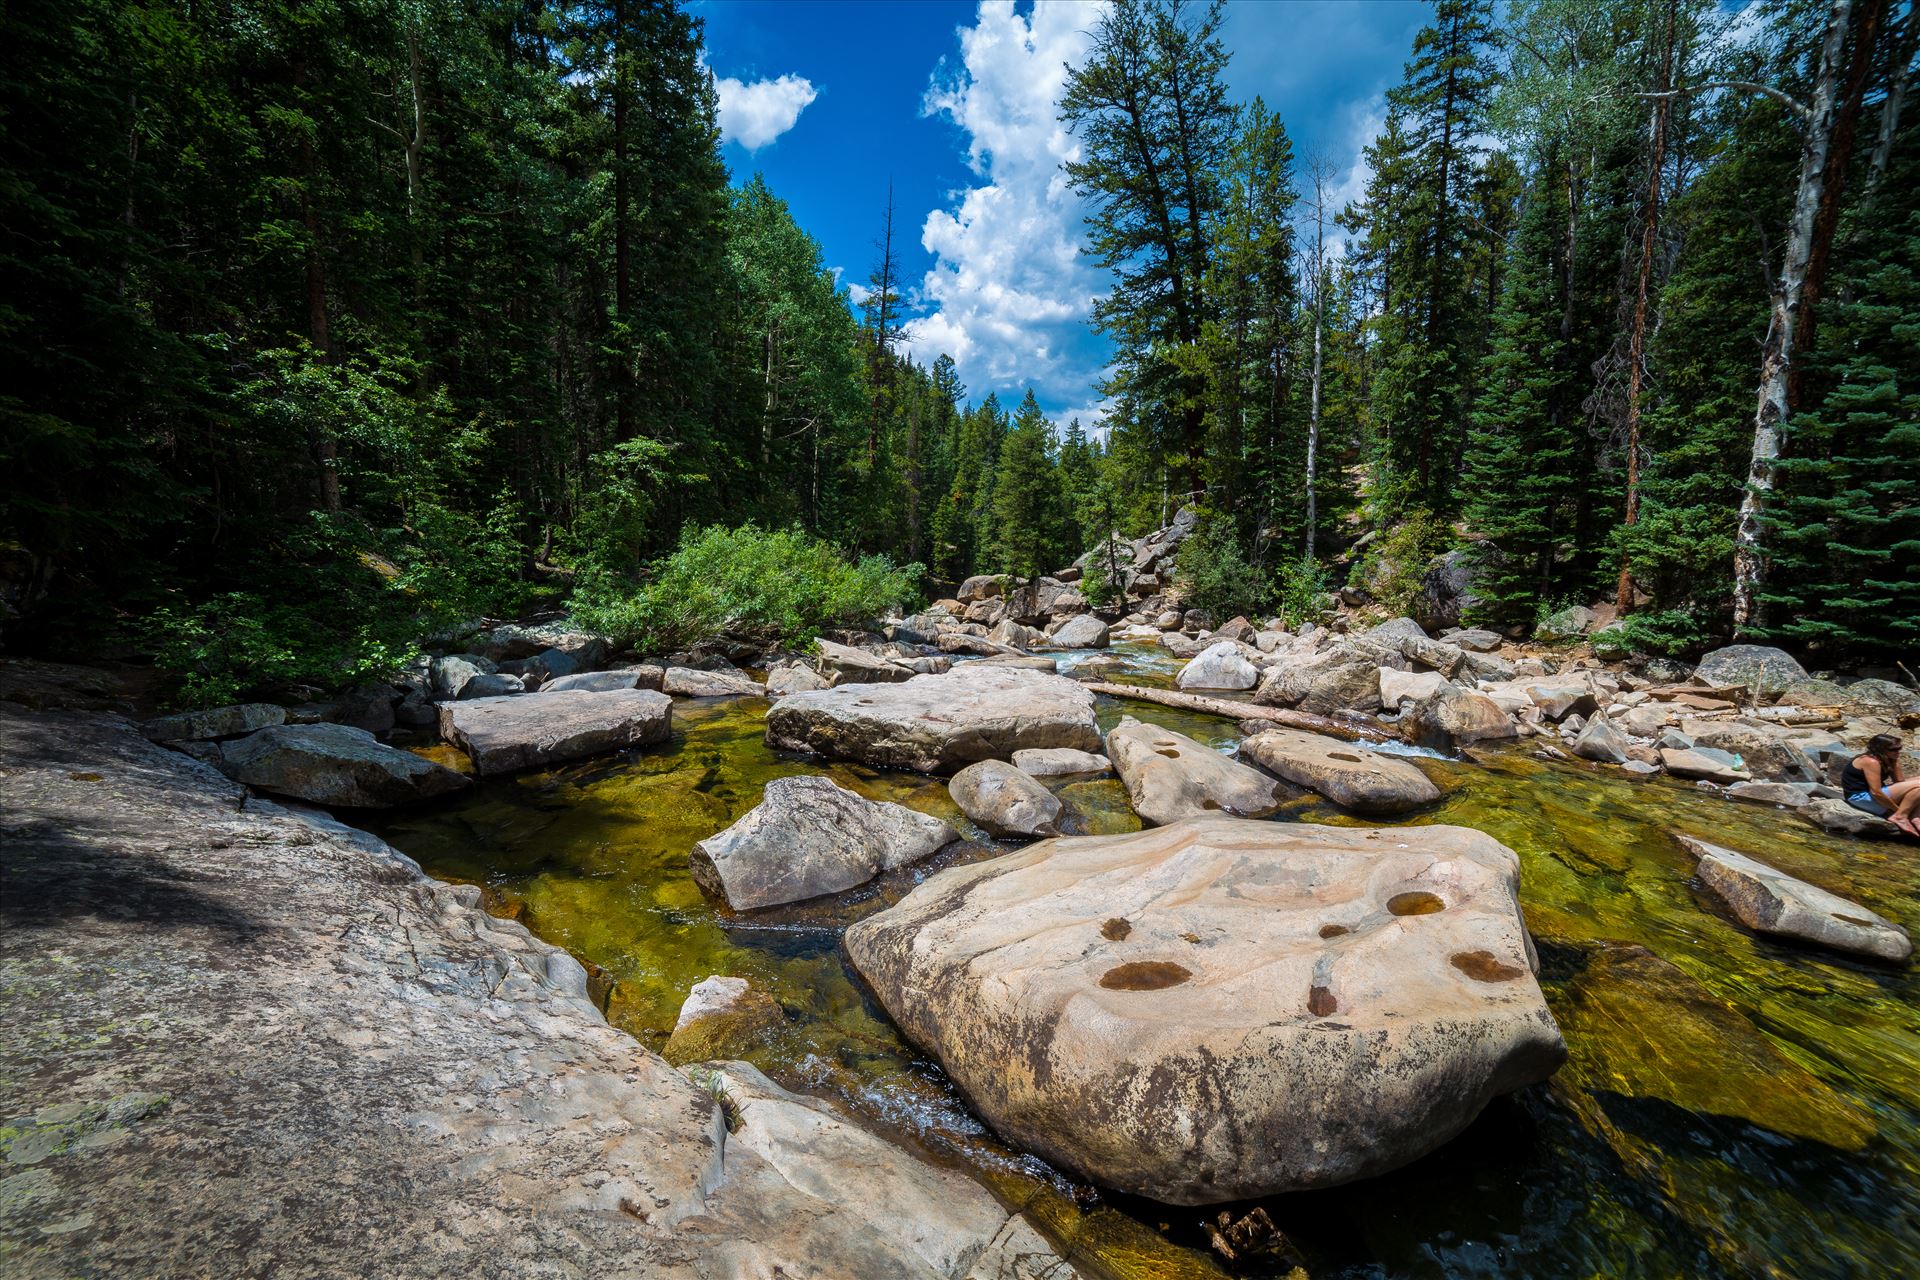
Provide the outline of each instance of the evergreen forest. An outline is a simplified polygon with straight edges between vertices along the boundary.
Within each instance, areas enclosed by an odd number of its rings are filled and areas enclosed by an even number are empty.
[[[1920,21],[1902,0],[1769,0],[1737,14],[1709,0],[1437,0],[1389,96],[1363,194],[1338,203],[1328,166],[1298,154],[1278,114],[1230,93],[1222,4],[1114,0],[1057,106],[1080,148],[1063,177],[1087,202],[1084,247],[1111,285],[1092,317],[1113,348],[1102,423],[1052,423],[1035,398],[970,390],[951,358],[914,352],[893,209],[873,209],[876,250],[858,305],[775,189],[725,165],[698,17],[673,0],[15,0],[0,18],[0,640],[18,652],[152,655],[205,702],[278,681],[335,687],[394,666],[436,625],[564,608],[662,637],[663,557],[711,552],[713,573],[828,576],[848,612],[936,598],[973,573],[1032,578],[1085,557],[1095,603],[1116,546],[1196,507],[1203,530],[1181,558],[1189,599],[1219,610],[1304,612],[1341,587],[1402,606],[1435,557],[1454,554],[1473,574],[1475,623],[1524,631],[1567,603],[1615,603],[1637,648],[1681,653],[1731,638],[1764,640],[1842,664],[1913,653],[1920,631],[1920,112],[1911,101]],[[746,526],[783,540],[714,543],[712,531]]]

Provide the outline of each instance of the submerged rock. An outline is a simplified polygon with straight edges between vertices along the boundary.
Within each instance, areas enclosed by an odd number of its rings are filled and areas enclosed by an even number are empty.
[[[1058,835],[1058,820],[1062,811],[1061,801],[1028,774],[1006,762],[991,760],[974,763],[956,773],[949,784],[949,793],[962,812],[991,835],[1002,836]]]
[[[443,704],[438,714],[441,739],[468,752],[478,773],[490,775],[556,764],[665,740],[671,732],[671,698],[658,691],[635,689],[600,693],[552,692]]]
[[[221,766],[233,779],[270,793],[330,806],[383,808],[442,795],[469,786],[467,777],[412,753],[381,744],[371,733],[347,725],[324,724],[271,726],[220,747]]]
[[[1402,813],[1439,799],[1442,792],[1416,765],[1367,750],[1363,746],[1322,735],[1282,728],[1265,730],[1240,743],[1239,755],[1289,782],[1313,790],[1339,806],[1361,814],[1380,815]]]
[[[988,661],[964,663],[945,674],[917,676],[901,684],[855,685],[789,695],[773,705],[767,715],[766,739],[772,747],[861,761],[878,766],[928,772],[950,772],[981,759],[1006,759],[1019,749],[1064,747],[1098,751],[1102,742],[1094,717],[1094,694],[1075,681],[1054,674]]]
[[[1791,876],[1751,856],[1683,835],[1679,842],[1696,856],[1698,877],[1744,925],[1758,932],[1788,937],[1841,951],[1899,963],[1908,959],[1913,948],[1905,931],[1864,906]]]
[[[990,861],[941,871],[891,909],[848,928],[845,951],[897,1023],[940,1062],[979,1112],[1006,1138],[1096,1182],[1178,1205],[1209,1203],[1329,1186],[1384,1172],[1417,1158],[1461,1132],[1493,1097],[1549,1076],[1566,1052],[1534,978],[1517,900],[1518,858],[1484,833],[1446,825],[1375,831],[1212,817],[1124,836],[1057,838]]]
[[[741,1056],[764,1033],[782,1024],[786,1018],[778,1002],[742,977],[717,975],[708,977],[693,986],[679,1012],[671,1035],[661,1054],[677,1065],[717,1058]]]
[[[696,844],[690,856],[694,880],[738,911],[796,902],[853,888],[884,872],[922,860],[958,837],[944,821],[896,804],[870,801],[822,776],[776,778],[766,786],[762,802],[726,829]]]
[[[1107,752],[1138,816],[1149,825],[1162,825],[1210,813],[1225,813],[1248,817],[1266,816],[1278,807],[1279,799],[1273,779],[1172,730],[1126,717],[1107,736]]]

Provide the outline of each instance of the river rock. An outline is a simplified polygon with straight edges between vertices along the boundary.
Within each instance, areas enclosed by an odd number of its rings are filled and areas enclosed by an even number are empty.
[[[1579,638],[1591,630],[1597,620],[1597,616],[1593,610],[1584,606],[1575,605],[1553,612],[1540,622],[1535,631],[1536,639],[1548,643]]]
[[[662,692],[634,689],[590,694],[578,691],[534,693],[513,697],[441,704],[438,727],[443,740],[468,752],[479,774],[490,775],[546,766],[666,740],[671,732],[671,698]]]
[[[371,733],[345,725],[324,724],[272,726],[221,746],[221,767],[235,780],[273,794],[329,806],[383,808],[441,795],[469,786],[467,777],[415,754],[381,744]]]
[[[1813,798],[1808,787],[1788,783],[1767,781],[1749,781],[1732,784],[1726,791],[1728,798],[1759,804],[1777,805],[1796,809],[1806,806]]]
[[[1808,673],[1796,660],[1780,649],[1766,646],[1740,644],[1726,647],[1705,654],[1693,672],[1695,678],[1716,687],[1744,686],[1764,694],[1776,694],[1808,678]]]
[[[898,683],[912,679],[915,673],[893,660],[823,638],[816,641],[820,674],[827,677],[833,687],[867,683]]]
[[[1626,710],[1616,718],[1617,725],[1631,735],[1644,738],[1657,736],[1667,724],[1670,714],[1665,705],[1649,702]]]
[[[1182,734],[1126,716],[1107,736],[1107,754],[1128,793],[1135,812],[1149,825],[1162,825],[1202,814],[1223,812],[1251,817],[1270,815],[1280,803],[1272,778],[1236,762]]]
[[[829,688],[828,681],[806,663],[790,662],[772,668],[767,672],[766,693],[771,698],[781,698],[793,693]]]
[[[767,716],[766,741],[777,749],[805,751],[887,767],[929,772],[951,772],[980,759],[1004,759],[1020,749],[1063,747],[1098,751],[1102,742],[1094,717],[1094,694],[1075,681],[1054,674],[987,661],[962,663],[946,674],[919,676],[900,684],[846,686],[789,695],[773,705]]]
[[[1123,836],[1061,838],[933,876],[894,907],[847,929],[845,951],[905,1034],[937,1058],[977,1111],[1009,1141],[1099,1183],[1173,1204],[1211,1203],[1330,1186],[1385,1172],[1433,1150],[1464,1129],[1492,1098],[1549,1076],[1566,1053],[1536,981],[1517,900],[1518,857],[1486,834],[1441,825],[1376,831],[1210,817]]]
[[[1852,806],[1843,799],[1827,798],[1816,798],[1800,810],[1801,815],[1830,833],[1883,838],[1894,838],[1903,834],[1897,826],[1886,819],[1865,812]]]
[[[1771,781],[1817,781],[1821,775],[1820,767],[1786,736],[1790,731],[1774,725],[1744,720],[1723,721],[1691,719],[1682,722],[1682,729],[1693,741],[1696,748],[1711,748],[1739,757],[1743,766],[1756,777]]]
[[[1079,614],[1070,618],[1054,631],[1049,642],[1054,646],[1064,648],[1103,648],[1109,644],[1109,629],[1106,624],[1092,614]]]
[[[456,698],[469,680],[481,674],[493,674],[497,669],[491,659],[475,654],[456,654],[434,658],[430,667],[431,686],[437,697]]]
[[[1384,667],[1378,670],[1379,696],[1383,709],[1396,710],[1405,704],[1416,702],[1430,696],[1446,683],[1446,678],[1436,671],[1416,672],[1404,672]]]
[[[1408,741],[1434,749],[1451,751],[1477,742],[1507,739],[1519,736],[1515,722],[1488,697],[1448,683],[1412,706],[1401,718],[1401,732]]]
[[[1549,720],[1562,721],[1572,714],[1587,715],[1597,708],[1597,699],[1591,685],[1583,679],[1573,678],[1547,681],[1538,680],[1524,683],[1518,688]]]
[[[278,706],[262,703],[248,703],[184,712],[148,720],[141,727],[141,731],[149,740],[163,743],[212,740],[238,736],[287,722],[286,710]]]
[[[1327,715],[1347,710],[1372,710],[1380,704],[1380,664],[1349,649],[1336,647],[1303,659],[1284,662],[1271,668],[1262,679],[1252,699],[1259,704],[1293,707],[1314,714]]]
[[[1364,638],[1396,649],[1402,641],[1409,640],[1423,642],[1431,639],[1428,633],[1414,618],[1402,616],[1377,624],[1363,632]]]
[[[1242,653],[1239,644],[1230,640],[1223,640],[1210,645],[1190,660],[1176,678],[1177,687],[1184,689],[1244,690],[1253,688],[1259,681],[1259,673]]]
[[[742,1055],[767,1031],[782,1025],[786,1018],[779,1004],[769,995],[740,976],[711,975],[693,986],[677,1015],[676,1024],[661,1054],[676,1065]]]
[[[659,689],[664,677],[664,671],[660,667],[643,666],[616,670],[574,674],[560,677],[542,686],[542,693],[583,692],[598,693],[639,689]]]
[[[1332,737],[1284,728],[1263,730],[1239,744],[1239,755],[1293,784],[1313,790],[1339,806],[1361,814],[1381,815],[1402,813],[1439,799],[1442,792],[1417,766]]]
[[[1577,756],[1600,763],[1621,764],[1627,762],[1628,738],[1612,725],[1603,713],[1596,713],[1580,731],[1571,745],[1572,752]]]
[[[1733,765],[1726,759],[1716,757],[1700,750],[1662,748],[1659,753],[1663,767],[1676,777],[1698,779],[1724,784],[1749,780],[1751,776],[1748,772]]]
[[[964,580],[956,592],[956,598],[965,603],[972,603],[1001,596],[1003,587],[1003,579],[996,575],[975,575]]]
[[[767,689],[738,671],[716,670],[703,670],[685,667],[668,667],[663,674],[661,690],[672,696],[699,697],[766,696]]]
[[[460,684],[456,699],[463,701],[470,701],[480,698],[508,697],[522,694],[526,689],[526,683],[521,676],[503,672],[483,672],[474,675]]]
[[[1791,876],[1751,856],[1686,836],[1679,836],[1680,843],[1696,856],[1699,879],[1748,927],[1758,932],[1793,938],[1836,950],[1902,964],[1912,952],[1907,932],[1864,906]]]
[[[1051,749],[1030,749],[1015,751],[1012,755],[1012,762],[1015,767],[1034,777],[1049,777],[1082,774],[1103,774],[1111,771],[1111,762],[1102,754],[1066,748]]]
[[[986,639],[996,644],[1025,651],[1037,646],[1046,640],[1045,634],[1036,629],[1008,619],[1003,619],[989,630]]]
[[[1061,801],[1027,773],[1012,764],[997,760],[984,760],[968,766],[955,774],[948,784],[950,796],[966,816],[993,836],[1033,836],[1058,834],[1058,820],[1062,811]]]
[[[726,829],[696,844],[691,855],[692,875],[702,887],[737,911],[800,901],[853,888],[884,872],[924,859],[958,837],[944,821],[899,805],[868,800],[822,776],[779,777],[767,784],[761,803]]]
[[[1442,638],[1468,651],[1485,654],[1492,653],[1501,647],[1504,638],[1497,633],[1482,629],[1464,629],[1449,632]]]

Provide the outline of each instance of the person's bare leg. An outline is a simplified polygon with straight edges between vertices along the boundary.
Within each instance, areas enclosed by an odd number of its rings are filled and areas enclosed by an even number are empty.
[[[1920,778],[1902,781],[1883,788],[1888,799],[1894,802],[1895,808],[1889,819],[1910,835],[1920,836],[1920,822],[1916,822],[1916,812],[1920,812]]]

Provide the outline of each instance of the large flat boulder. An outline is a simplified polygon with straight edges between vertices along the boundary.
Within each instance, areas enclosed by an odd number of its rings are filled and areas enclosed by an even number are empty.
[[[1280,800],[1273,779],[1173,730],[1126,717],[1107,736],[1107,754],[1126,789],[1135,812],[1149,825],[1162,825],[1211,813],[1225,813],[1248,817],[1266,816],[1277,808]]]
[[[369,732],[340,724],[274,725],[220,746],[221,767],[234,779],[264,792],[323,805],[362,808],[384,808],[442,795],[469,786],[468,778],[418,755],[382,744]]]
[[[1699,681],[1718,687],[1743,686],[1764,694],[1777,694],[1810,677],[1802,665],[1783,650],[1768,646],[1738,644],[1715,650],[1703,655],[1693,674]]]
[[[1213,817],[1123,836],[1061,838],[933,876],[894,907],[848,928],[845,952],[905,1034],[938,1059],[978,1112],[1008,1140],[1099,1183],[1174,1204],[1210,1203],[1330,1186],[1385,1172],[1433,1150],[1467,1127],[1491,1098],[1545,1078],[1564,1060],[1565,1048],[1537,984],[1517,899],[1518,857],[1484,833],[1445,825],[1377,831]]]
[[[819,671],[834,685],[869,683],[896,683],[912,679],[914,672],[891,659],[857,648],[824,639],[816,640]]]
[[[821,776],[777,778],[766,786],[762,802],[725,830],[696,844],[690,856],[694,879],[706,890],[739,911],[805,900],[853,888],[884,872],[922,860],[958,837],[944,821],[900,805],[871,801]]]
[[[1104,755],[1067,748],[1019,750],[1013,753],[1012,762],[1015,767],[1035,777],[1048,777],[1081,774],[1103,774],[1111,772],[1111,763]]]
[[[1094,718],[1094,695],[1077,682],[1054,674],[1001,663],[969,661],[944,674],[916,676],[900,684],[860,684],[792,694],[775,703],[768,712],[766,734],[768,745],[893,768],[945,774],[982,759],[1005,759],[1021,749],[1067,747],[1098,752],[1102,740]]]
[[[737,671],[725,670],[706,670],[684,667],[668,667],[663,674],[661,690],[669,695],[687,697],[714,697],[765,696],[767,691],[765,687]]]
[[[1413,705],[1402,718],[1401,729],[1408,741],[1435,749],[1452,751],[1478,742],[1503,740],[1519,736],[1515,722],[1488,696],[1448,683]]]
[[[1679,836],[1680,843],[1696,856],[1698,877],[1744,925],[1758,932],[1787,937],[1848,953],[1899,963],[1906,961],[1913,950],[1906,931],[1860,904],[1791,876],[1751,856],[1692,837]]]
[[[141,732],[150,740],[161,743],[206,741],[243,735],[287,722],[287,714],[284,708],[272,704],[248,703],[182,712],[149,720],[141,726]]]
[[[1242,741],[1238,754],[1290,783],[1313,790],[1339,806],[1361,814],[1382,815],[1402,813],[1440,799],[1441,791],[1423,772],[1407,760],[1382,755],[1357,744],[1314,733],[1274,727]]]
[[[442,704],[438,711],[441,739],[466,751],[482,776],[547,766],[665,740],[671,733],[671,699],[664,693],[638,688],[593,693],[578,691],[533,694]]]

